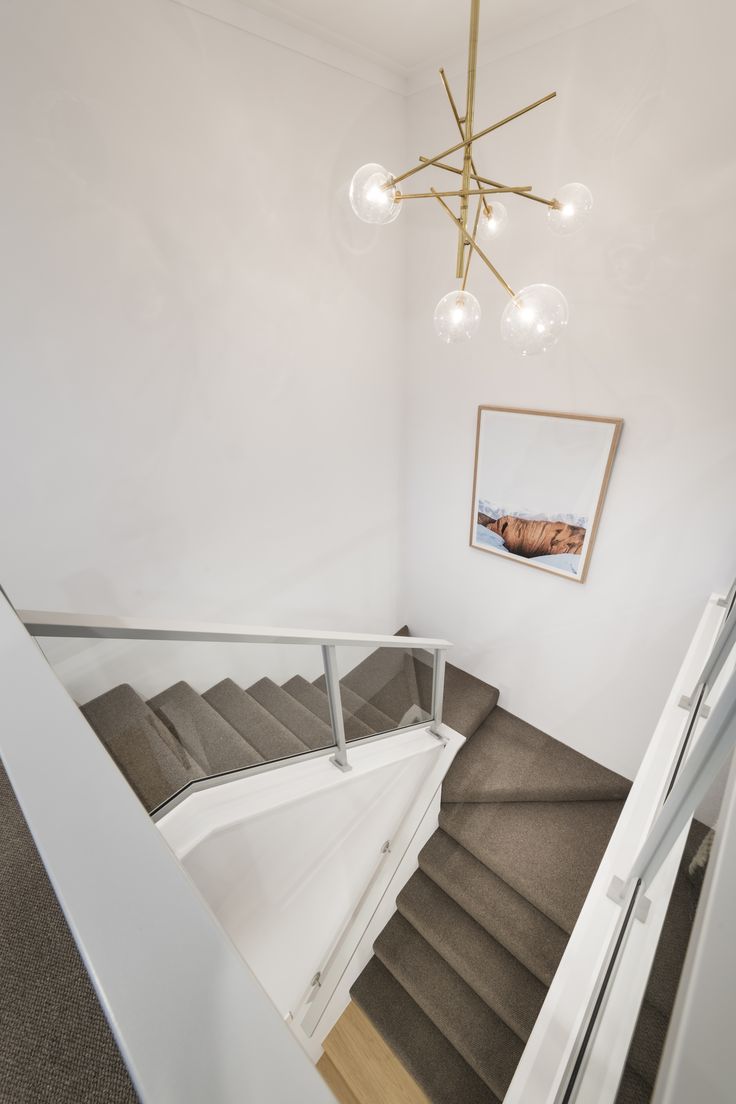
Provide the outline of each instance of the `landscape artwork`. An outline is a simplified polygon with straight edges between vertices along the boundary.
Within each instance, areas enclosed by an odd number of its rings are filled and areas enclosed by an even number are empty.
[[[485,406],[479,407],[478,416],[470,545],[580,582],[584,582],[623,423],[621,419]]]

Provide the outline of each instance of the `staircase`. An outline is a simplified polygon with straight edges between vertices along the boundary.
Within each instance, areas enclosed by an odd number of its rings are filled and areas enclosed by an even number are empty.
[[[494,1104],[504,1098],[627,795],[630,782],[553,739],[496,705],[497,693],[472,731],[468,699],[480,700],[482,683],[449,666],[444,709],[449,724],[464,723],[468,740],[445,778],[438,829],[420,853],[418,868],[399,895],[396,912],[374,943],[374,956],[352,987],[351,996],[432,1104]],[[617,1104],[645,1104],[650,1098],[695,908],[685,869],[706,829],[694,823]],[[324,1051],[340,1076],[340,1054],[327,1038]],[[373,1104],[368,1095],[359,1104]]]
[[[421,1099],[436,1104],[494,1104],[504,1099],[631,786],[625,779],[557,741],[498,706],[499,691],[449,664],[445,676],[444,721],[468,739],[444,780],[439,826],[419,855],[418,868],[398,895],[396,912],[375,941],[373,957],[353,985],[351,998],[412,1078]],[[264,677],[244,689],[228,677],[200,695],[187,682],[178,682],[146,701],[125,683],[82,705],[83,713],[150,812],[193,781],[324,749],[334,743],[324,676],[311,682],[297,674],[280,685]],[[694,822],[616,1104],[645,1104],[650,1100],[698,897],[686,877],[687,866],[707,829]],[[432,667],[429,653],[378,650],[339,681],[346,739],[354,741],[426,719],[432,704]],[[375,1104],[371,1090],[357,1095],[328,1036],[324,1046],[335,1083],[346,1086],[340,1097],[350,1104]]]

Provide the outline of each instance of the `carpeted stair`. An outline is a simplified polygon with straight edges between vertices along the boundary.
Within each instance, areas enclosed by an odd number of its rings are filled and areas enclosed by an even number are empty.
[[[467,742],[448,773],[443,786],[439,827],[420,853],[418,868],[397,898],[397,911],[374,943],[374,957],[352,987],[352,997],[402,1061],[433,1104],[503,1100],[628,793],[629,782],[496,706],[497,693],[486,696],[483,716],[468,717],[482,702],[476,679],[449,667],[445,695],[447,719],[465,714]],[[632,1045],[617,1104],[645,1104],[650,1099],[692,920],[691,896],[681,874]],[[685,869],[706,829],[694,824],[684,864]]]
[[[419,855],[418,868],[398,896],[397,910],[374,944],[375,954],[352,988],[353,997],[434,1104],[491,1104],[503,1100],[629,789],[630,783],[498,707],[498,691],[448,663],[446,671],[444,721],[468,738],[445,779],[439,826]],[[153,810],[192,781],[325,748],[333,743],[323,677],[311,683],[297,674],[280,686],[266,677],[243,689],[228,677],[202,694],[180,681],[146,701],[129,685],[120,685],[81,707],[85,716],[147,809]],[[7,1083],[0,1082],[0,1100],[97,1100],[134,1100],[133,1092],[4,776],[0,775],[0,793],[18,839],[7,837],[3,854],[10,862],[9,876],[10,990],[2,1011],[26,1009],[30,1022],[20,1021],[16,1064]],[[697,895],[685,871],[706,830],[694,824],[635,1033],[616,1104],[647,1104],[650,1098],[688,940]],[[384,648],[358,664],[341,681],[347,739],[356,740],[428,717],[432,685],[431,656]],[[50,957],[41,982],[51,981],[41,1009],[33,996],[36,972],[31,962],[41,953]],[[55,944],[24,923],[37,906],[46,931],[57,930]],[[39,1065],[28,1052],[53,1045],[57,1036],[69,1055],[56,1050]],[[17,950],[28,943],[28,961],[14,974]],[[82,1025],[69,1036],[64,1025]],[[72,1019],[56,1010],[72,1007]]]
[[[178,682],[146,701],[128,684],[119,685],[82,706],[81,710],[147,809],[153,811],[194,781],[280,760],[328,747],[334,744],[324,675],[311,682],[297,674],[280,686],[266,676],[244,689],[229,677],[199,695],[187,682]],[[358,740],[428,718],[431,698],[432,657],[425,653],[382,648],[357,665],[341,682],[344,725],[347,741]],[[458,725],[473,726],[477,715],[487,709],[496,692],[478,682],[473,697],[462,707],[456,718]]]

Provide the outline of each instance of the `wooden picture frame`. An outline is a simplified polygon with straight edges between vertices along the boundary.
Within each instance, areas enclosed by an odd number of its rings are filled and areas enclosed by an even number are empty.
[[[585,582],[623,424],[622,418],[487,405],[480,405],[477,417],[470,538],[470,546],[581,583]]]

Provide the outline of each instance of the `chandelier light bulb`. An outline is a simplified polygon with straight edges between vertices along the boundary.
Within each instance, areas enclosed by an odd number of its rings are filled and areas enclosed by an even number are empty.
[[[560,235],[566,235],[574,233],[581,229],[589,219],[593,204],[593,197],[590,191],[583,183],[570,183],[560,188],[556,196],[557,206],[548,208],[548,217],[550,229]]]
[[[388,224],[397,218],[401,210],[401,203],[395,186],[384,187],[393,181],[392,174],[382,166],[376,163],[369,163],[358,169],[352,178],[349,191],[350,203],[355,214],[363,221],[370,224]]]
[[[508,220],[508,212],[506,207],[500,202],[494,202],[489,208],[488,215],[484,210],[481,214],[478,225],[478,236],[481,242],[495,240],[503,231]]]
[[[548,284],[534,284],[522,289],[506,305],[501,320],[501,334],[504,340],[521,352],[522,356],[534,355],[545,352],[558,342],[567,325],[569,316],[568,304],[562,292]]]
[[[442,298],[436,306],[434,314],[434,324],[437,335],[447,344],[467,341],[471,339],[478,329],[481,317],[481,309],[477,298],[468,291],[453,290]]]

